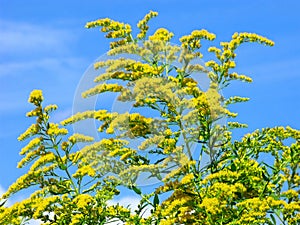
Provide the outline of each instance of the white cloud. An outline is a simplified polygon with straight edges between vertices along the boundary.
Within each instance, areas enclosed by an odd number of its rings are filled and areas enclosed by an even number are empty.
[[[28,225],[39,225],[43,222],[42,221],[36,220],[30,220],[29,222],[28,220]]]
[[[32,89],[36,88],[40,88],[47,91],[51,86],[51,95],[55,96],[60,90],[69,91],[64,95],[59,96],[61,101],[68,98],[72,89],[65,89],[71,84],[76,85],[81,74],[87,63],[81,56],[77,56],[73,50],[72,45],[76,43],[78,35],[74,35],[74,31],[70,28],[54,27],[47,25],[38,25],[29,23],[5,21],[0,20],[0,82],[3,88],[0,91],[0,99],[1,103],[0,114],[7,114],[8,112],[28,108],[27,100],[27,96]]]
[[[61,52],[66,50],[65,44],[75,38],[68,31],[61,29],[27,23],[6,21],[0,20],[0,54],[31,54],[34,52]]]
[[[42,77],[46,70],[49,74],[49,72],[53,72],[57,77],[57,73],[58,71],[59,75],[66,74],[64,75],[69,74],[66,72],[70,72],[70,66],[72,70],[73,69],[76,69],[78,65],[79,64],[85,65],[83,60],[81,58],[71,57],[42,57],[44,58],[36,59],[32,59],[26,60],[19,62],[12,62],[0,63],[0,77],[9,76],[15,76],[24,77],[25,74],[29,74],[27,73],[34,71],[36,75],[39,71],[41,71],[39,75],[41,77]]]
[[[69,57],[71,58],[43,58],[35,60],[31,60],[17,63],[18,62],[13,62],[0,64],[0,79],[3,87],[0,91],[0,98],[1,104],[0,109],[0,113],[6,113],[22,109],[30,108],[30,106],[27,102],[28,95],[32,89],[39,88],[45,90],[45,95],[57,96],[59,91],[68,91],[65,95],[61,95],[57,98],[61,101],[65,99],[70,99],[69,95],[73,93],[74,86],[77,84],[78,77],[80,77],[82,69],[86,63],[83,59]],[[68,112],[63,112],[64,114],[68,114]],[[53,93],[49,92],[50,88]]]

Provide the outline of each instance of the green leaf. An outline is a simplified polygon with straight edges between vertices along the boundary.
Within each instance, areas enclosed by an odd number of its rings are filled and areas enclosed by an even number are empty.
[[[159,198],[157,194],[155,194],[154,197],[153,203],[155,210],[156,208],[156,207],[159,203]]]
[[[139,195],[142,193],[140,189],[135,186],[133,186],[131,187],[133,191]]]
[[[265,181],[270,181],[269,177],[265,175],[267,174],[264,172],[262,172],[262,177],[263,177]]]
[[[236,170],[236,166],[233,162],[231,165],[231,171],[235,172]]]
[[[61,170],[66,170],[67,168],[67,166],[65,164],[61,163],[58,164],[58,165]]]
[[[271,219],[274,225],[276,225],[276,220],[274,216],[272,215],[274,214],[270,214]]]

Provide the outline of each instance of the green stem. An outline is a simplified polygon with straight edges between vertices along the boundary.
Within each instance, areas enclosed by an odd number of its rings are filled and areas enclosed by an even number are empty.
[[[189,155],[190,160],[194,160],[193,159],[190,147],[188,143],[186,135],[184,131],[183,125],[182,124],[180,119],[179,121],[179,126],[182,132],[183,138],[184,138],[184,142],[186,146],[188,153],[188,157]]]

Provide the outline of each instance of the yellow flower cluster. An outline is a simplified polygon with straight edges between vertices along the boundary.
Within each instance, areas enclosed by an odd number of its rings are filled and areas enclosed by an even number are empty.
[[[299,193],[295,190],[291,189],[289,190],[288,190],[282,193],[282,195],[287,196],[285,197],[292,199],[290,198],[299,199]]]
[[[180,207],[184,206],[190,202],[191,201],[193,201],[193,198],[187,195],[186,195],[179,193],[175,193],[175,195],[171,197],[164,202],[163,203],[164,208],[161,212],[163,217],[170,217],[170,219],[175,215],[177,211]],[[176,195],[176,199],[175,197]]]
[[[40,167],[46,165],[46,164],[51,162],[55,162],[56,158],[55,154],[54,154],[51,152],[44,154],[34,162],[30,168],[30,171],[34,172],[35,171]]]
[[[130,42],[125,44],[116,46],[108,51],[107,54],[107,55],[111,56],[112,55],[118,55],[123,53],[128,54],[139,54],[141,52],[141,48],[139,47],[138,43],[132,42]]]
[[[228,75],[230,76],[229,77],[232,79],[234,79],[244,81],[250,83],[252,82],[252,79],[249,77],[245,75],[240,75],[236,73],[232,73]]]
[[[82,151],[77,151],[77,152],[69,154],[69,159],[73,162],[71,163],[76,164],[79,160],[83,158],[83,156]]]
[[[221,68],[217,62],[213,60],[211,60],[205,63],[206,68],[207,67],[211,67],[214,71],[220,71],[221,69]]]
[[[159,143],[158,147],[162,148],[164,153],[165,154],[169,154],[173,152],[175,149],[176,151],[176,140],[173,138],[166,138],[160,143]]]
[[[137,36],[138,39],[142,39],[146,37],[146,34],[149,28],[150,27],[146,24],[148,24],[149,20],[158,15],[158,13],[153,11],[151,11],[147,14],[146,14],[144,18],[138,22],[137,26],[140,30],[140,32]]]
[[[182,47],[187,48],[189,47],[193,49],[199,49],[201,46],[200,41],[201,39],[214,40],[216,36],[214,35],[216,34],[211,33],[206,30],[202,29],[203,30],[194,30],[190,35],[182,36],[180,39],[181,44],[182,42]]]
[[[95,95],[105,92],[109,92],[107,91],[114,92],[120,92],[122,91],[124,87],[118,84],[110,84],[102,83],[104,84],[100,84],[82,93],[82,97],[85,98]]]
[[[44,140],[40,137],[37,137],[33,139],[24,147],[23,147],[20,153],[20,155],[24,155],[25,154],[30,150],[40,145],[42,140]]]
[[[72,203],[76,204],[77,208],[83,212],[86,213],[88,213],[88,207],[89,205],[93,205],[95,203],[95,199],[90,195],[86,194],[81,194],[77,196],[73,199]]]
[[[35,171],[30,171],[27,173],[21,176],[9,187],[7,191],[7,192],[1,197],[5,199],[7,198],[14,193],[18,192],[18,191],[29,187],[37,183],[37,182],[41,175],[47,173],[47,172],[52,170],[57,167],[57,164],[51,164],[53,165],[49,166],[39,169]]]
[[[212,215],[214,215],[220,213],[222,209],[221,209],[220,205],[220,200],[218,198],[214,197],[215,198],[204,198],[201,204],[197,205],[201,208],[204,208],[206,213]]]
[[[148,148],[152,145],[157,145],[163,140],[164,136],[162,135],[153,135],[153,136],[148,138],[144,140],[138,148],[141,150],[144,150]]]
[[[99,19],[95,21],[89,22],[88,22],[85,27],[87,28],[102,27],[101,31],[104,32],[110,32],[105,36],[108,38],[123,38],[127,36],[127,35],[131,33],[131,27],[129,24],[125,24],[120,22],[114,21],[108,18],[103,18],[105,19]]]
[[[240,174],[238,172],[234,172],[229,170],[222,170],[216,173],[211,174],[204,178],[203,181],[201,181],[202,184],[206,184],[211,181],[217,179],[224,180],[228,181],[233,182],[239,178]]]
[[[230,97],[227,99],[226,100],[224,103],[225,106],[227,106],[227,105],[236,103],[249,101],[250,98],[247,97],[233,96],[231,97]]]
[[[96,69],[104,67],[107,67],[106,72],[108,72],[106,73],[119,71],[124,68],[128,65],[136,62],[136,60],[131,59],[119,58],[118,59],[114,59],[110,60],[96,62],[94,65],[95,70]]]
[[[241,195],[247,191],[247,188],[241,183],[237,182],[233,184],[229,184],[220,182],[216,182],[212,184],[208,189],[210,193],[210,195],[217,197],[221,199],[226,198],[232,198],[236,199],[238,195],[237,194]]]
[[[246,128],[249,126],[247,124],[243,124],[236,122],[229,122],[227,123],[229,128]]]
[[[71,142],[73,144],[80,142],[91,142],[95,139],[92,137],[77,133],[74,133],[73,135],[68,138],[69,142]]]
[[[104,80],[115,79],[124,80],[128,80],[132,81],[137,80],[144,76],[156,76],[163,72],[163,68],[162,66],[154,67],[144,63],[139,62],[131,61],[116,60],[117,64],[118,65],[110,65],[107,69],[109,72],[102,74],[99,76],[95,78],[95,82],[99,82]],[[124,69],[126,71],[114,71],[119,69],[120,70]],[[100,64],[96,66],[100,66]],[[127,71],[129,72],[124,72]]]
[[[136,105],[143,105],[145,98],[155,98],[159,101],[163,101],[167,103],[167,105],[170,109],[171,111],[172,105],[174,109],[174,107],[179,104],[179,99],[174,90],[176,90],[176,83],[168,81],[167,79],[159,77],[143,77],[136,82],[135,85],[133,94],[135,95]]]
[[[42,108],[39,106],[37,107],[26,114],[27,117],[41,116],[42,114]]]
[[[78,169],[72,176],[75,178],[83,177],[83,176],[87,175],[91,177],[94,177],[96,175],[96,171],[89,165],[84,165],[86,166],[83,166],[79,168]]]
[[[29,126],[26,131],[19,136],[18,139],[20,141],[22,141],[38,133],[39,129],[39,126],[36,124],[32,124],[31,126],[30,124],[30,128]]]
[[[62,121],[61,122],[61,123],[63,126],[77,122],[83,120],[90,118],[94,118],[95,112],[96,111],[84,111],[86,112],[81,112],[77,113],[69,118]]]
[[[44,108],[45,113],[48,113],[57,109],[59,107],[57,105],[53,104],[51,105],[49,105]]]
[[[245,208],[247,209],[247,213],[244,213],[241,217],[239,221],[241,223],[248,223],[257,222],[261,219],[267,220],[266,219],[266,214],[269,209],[270,209],[270,205],[268,203],[268,199],[261,199],[254,197],[256,198],[253,198],[247,199],[237,204],[238,207]]]
[[[40,198],[39,201],[37,201],[35,205],[36,207],[35,211],[33,215],[34,220],[35,219],[38,219],[42,217],[43,213],[48,211],[48,206],[49,208],[52,204],[56,204],[57,202],[60,198],[59,196],[49,196],[51,197],[44,198]]]
[[[222,50],[214,46],[208,48],[208,52],[212,52],[216,54],[217,58],[220,58],[221,51]]]
[[[182,178],[181,183],[182,184],[184,185],[187,184],[191,183],[194,178],[194,174],[192,173],[190,173],[186,175]]]
[[[81,223],[84,219],[84,214],[74,214],[76,215],[72,215],[71,222],[69,225],[77,225]]]
[[[41,90],[33,90],[30,94],[28,101],[29,103],[33,103],[34,105],[39,106],[42,101],[43,101],[43,97],[42,92]]]
[[[174,35],[173,33],[168,31],[168,30],[164,28],[160,28],[155,31],[155,33],[151,36],[149,36],[149,40],[152,41],[158,41],[169,42]]]
[[[40,146],[37,150],[31,151],[27,153],[25,157],[21,159],[18,163],[17,168],[21,168],[27,164],[33,160],[31,159],[34,159],[37,155],[41,154],[41,149],[45,148],[43,147],[45,146]]]
[[[150,132],[150,125],[152,121],[152,118],[147,118],[137,113],[129,114],[130,113],[125,113],[119,115],[112,119],[108,126],[106,130],[107,133],[110,134],[114,133],[115,129],[122,130],[127,130],[126,135],[128,137],[133,138],[139,136],[144,136],[148,133]]]
[[[137,154],[136,153],[136,151],[132,150],[130,151],[129,151],[123,154],[120,158],[120,160],[124,161],[125,160],[126,160],[133,155]]]
[[[213,60],[209,61],[205,64],[208,67],[212,68],[214,72],[213,76],[211,77],[214,82],[218,82],[219,84],[228,82],[230,80],[239,80],[247,82],[252,82],[252,79],[249,77],[244,75],[240,75],[236,73],[229,73],[229,70],[236,67],[235,61],[233,61],[236,56],[235,51],[237,47],[241,44],[245,42],[256,42],[267,45],[272,46],[274,45],[274,42],[266,38],[256,34],[250,33],[236,33],[232,36],[232,40],[229,42],[220,42],[222,49],[213,46],[208,49],[209,52],[215,53],[216,57],[220,62],[220,64]]]
[[[95,21],[89,22],[86,24],[86,28],[92,28],[100,26],[101,27],[101,32],[107,33],[105,38],[112,38],[116,39],[117,38],[121,38],[120,40],[116,41],[110,43],[110,48],[112,49],[126,44],[132,42],[131,27],[129,24],[119,23],[121,22],[114,21],[108,18],[104,18],[106,19],[100,19]]]
[[[67,129],[63,128],[59,128],[59,125],[58,124],[50,123],[49,122],[49,127],[46,133],[51,136],[66,135],[68,133]]]
[[[164,66],[160,66],[154,67],[152,66],[147,63],[136,62],[134,63],[129,64],[124,68],[128,71],[131,71],[139,74],[135,75],[135,76],[137,79],[142,77],[143,76],[155,75],[154,76],[161,74],[164,68],[162,67]],[[134,74],[133,75],[134,77]]]
[[[213,120],[216,119],[221,116],[221,115],[224,111],[222,106],[221,105],[221,96],[218,91],[217,89],[213,88],[209,88],[205,94],[207,101],[210,113],[211,116]]]
[[[262,36],[258,35],[254,33],[250,33],[244,32],[242,33],[234,33],[232,37],[232,42],[231,40],[228,44],[228,48],[233,49],[235,49],[240,43],[247,42],[256,42],[270,46],[274,46],[274,42]]]

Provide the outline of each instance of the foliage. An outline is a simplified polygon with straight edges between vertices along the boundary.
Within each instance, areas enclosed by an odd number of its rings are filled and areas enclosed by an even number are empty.
[[[20,224],[32,219],[39,219],[45,224],[107,224],[113,221],[120,221],[129,224],[300,224],[299,184],[300,131],[289,127],[265,128],[246,135],[240,140],[232,140],[233,129],[247,126],[232,120],[238,115],[228,110],[231,104],[248,101],[248,98],[236,96],[226,98],[219,92],[235,80],[251,82],[251,78],[232,71],[235,67],[236,50],[242,43],[251,42],[272,46],[273,42],[257,34],[245,33],[234,33],[230,42],[221,42],[219,47],[211,46],[207,50],[217,58],[201,64],[202,51],[201,44],[202,40],[214,41],[215,35],[205,30],[196,30],[180,39],[181,46],[174,45],[170,42],[174,34],[163,28],[159,28],[152,35],[148,35],[148,21],[158,14],[152,11],[138,23],[139,33],[134,37],[131,26],[106,18],[87,23],[86,28],[100,27],[107,37],[114,39],[110,44],[109,55],[114,56],[110,59],[95,63],[95,69],[104,68],[105,72],[95,78],[96,86],[84,92],[83,97],[98,95],[105,92],[118,92],[118,100],[132,105],[139,112],[131,113],[109,112],[103,109],[81,112],[57,124],[50,121],[51,111],[58,109],[56,105],[43,106],[43,96],[41,90],[35,90],[30,94],[29,101],[35,108],[26,115],[37,119],[19,138],[20,142],[32,138],[19,154],[24,156],[18,165],[19,168],[30,166],[28,172],[16,180],[2,197],[2,204],[0,208],[0,224]],[[68,136],[68,130],[63,127],[87,119],[95,119],[100,123],[99,132],[106,132],[106,138],[95,142],[92,137],[76,133]],[[141,201],[137,209],[133,211],[121,205],[108,203],[120,193],[120,187],[127,188],[140,197]],[[140,174],[146,174],[160,181],[149,194],[136,184]],[[4,204],[13,194],[34,187],[31,197],[10,206]],[[196,77],[207,73],[211,84],[207,90],[200,89]],[[78,150],[76,148],[78,142],[91,143]],[[225,118],[231,121],[223,125],[219,121]],[[132,147],[131,142],[139,143],[138,148]],[[145,210],[151,210],[150,215],[144,216]],[[261,160],[267,156],[268,161]]]

